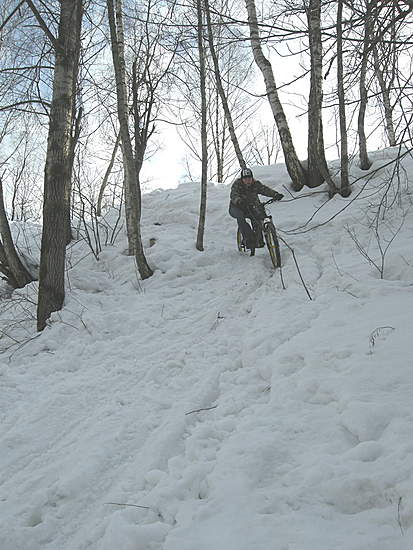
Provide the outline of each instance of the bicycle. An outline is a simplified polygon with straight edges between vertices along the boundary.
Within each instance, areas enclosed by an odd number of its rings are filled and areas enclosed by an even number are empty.
[[[276,201],[274,198],[264,203],[260,203],[260,207],[250,209],[248,217],[256,222],[261,228],[270,257],[274,268],[281,267],[281,257],[279,243],[275,227],[272,220],[272,216],[265,211],[265,206]],[[240,230],[238,227],[237,234],[237,245],[239,251],[245,253],[247,249]],[[251,248],[250,256],[255,256],[255,248]]]

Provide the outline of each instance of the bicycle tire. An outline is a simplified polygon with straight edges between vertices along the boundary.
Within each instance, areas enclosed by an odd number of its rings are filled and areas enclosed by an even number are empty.
[[[271,223],[267,223],[264,228],[264,234],[267,246],[270,256],[274,268],[281,267],[281,257],[279,243],[274,225]]]
[[[241,252],[245,252],[246,250],[245,246],[243,243],[243,238],[240,230],[238,228],[237,233],[237,243],[238,251]]]
[[[238,228],[237,235],[237,243],[238,251],[243,254],[246,254],[249,250],[250,254],[250,256],[255,256],[255,248],[250,249],[247,249],[246,245],[244,244],[242,235],[239,229]]]

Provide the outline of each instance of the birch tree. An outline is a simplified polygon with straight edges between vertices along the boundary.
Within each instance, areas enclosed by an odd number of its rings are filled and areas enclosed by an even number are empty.
[[[250,34],[250,38],[254,59],[262,74],[265,82],[267,95],[278,130],[284,155],[286,166],[292,182],[293,189],[297,191],[301,189],[306,183],[306,177],[305,172],[297,156],[288,124],[282,105],[280,101],[275,80],[270,61],[265,56],[261,44],[255,2],[254,0],[244,0],[248,14],[248,22]]]
[[[124,29],[123,27],[122,0],[107,0],[108,15],[110,31],[112,55],[116,84],[117,109],[122,147],[121,146],[124,166],[124,185],[126,222],[129,250],[129,255],[134,255],[141,278],[146,279],[154,273],[147,262],[144,252],[141,235],[140,217],[141,213],[140,204],[140,188],[138,188],[138,177],[137,160],[134,153],[128,119],[129,115],[128,96],[126,77]]]
[[[342,22],[343,16],[343,0],[338,0],[336,24],[337,36],[337,83],[338,89],[339,111],[340,139],[340,154],[341,176],[341,182],[340,191],[341,195],[346,197],[350,195],[351,191],[349,183],[349,168],[347,127],[346,118],[346,104],[344,80],[343,57],[343,26]]]
[[[209,3],[209,0],[204,0],[208,34],[208,41],[214,68],[214,72],[217,88],[225,115],[226,121],[233,145],[240,167],[244,168],[246,165],[240,146],[236,133],[234,124],[228,102],[222,82],[221,74],[217,52],[215,47],[214,40]]]
[[[71,184],[71,172],[72,168],[71,157],[72,137],[76,81],[79,59],[81,26],[83,11],[83,0],[61,0],[57,38],[49,29],[32,1],[27,0],[28,5],[53,46],[55,54],[53,85],[53,95],[51,103],[44,185],[43,218],[37,316],[37,327],[39,331],[44,329],[47,321],[53,311],[61,310],[65,295],[66,217],[66,193]]]
[[[365,122],[368,100],[368,92],[366,83],[369,55],[371,52],[372,28],[372,14],[373,6],[376,0],[365,0],[365,17],[363,39],[363,44],[361,56],[361,61],[359,83],[359,92],[360,100],[358,113],[357,126],[359,149],[360,168],[363,170],[368,170],[372,164],[368,156],[367,147],[367,141],[365,129]]]
[[[197,32],[198,42],[199,64],[199,83],[201,98],[201,194],[196,247],[200,251],[204,251],[204,236],[206,213],[207,189],[208,148],[207,147],[207,111],[206,88],[206,67],[205,63],[204,32],[203,14],[202,5],[202,0],[197,0]]]
[[[310,75],[310,90],[308,110],[308,170],[307,185],[310,187],[315,187],[326,181],[329,187],[329,196],[335,195],[336,188],[329,172],[325,156],[322,117],[322,101],[323,97],[322,88],[322,51],[321,28],[321,5],[320,0],[310,0],[307,12],[310,50],[310,62],[311,68]]]

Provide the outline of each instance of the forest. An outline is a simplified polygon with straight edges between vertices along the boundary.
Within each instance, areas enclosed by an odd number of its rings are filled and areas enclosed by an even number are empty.
[[[154,274],[146,258],[141,229],[142,195],[145,189],[145,165],[153,163],[164,146],[162,135],[172,128],[187,153],[186,178],[199,183],[199,221],[193,244],[201,253],[204,249],[208,182],[224,182],[233,177],[239,167],[285,163],[290,178],[292,195],[326,184],[326,199],[336,196],[351,197],[352,187],[348,164],[355,161],[366,174],[371,166],[368,150],[396,147],[393,174],[373,217],[375,225],[398,198],[399,161],[411,153],[412,85],[413,53],[411,0],[244,0],[144,0],[137,2],[126,0],[0,0],[0,272],[12,288],[20,288],[38,279],[37,330],[43,331],[51,314],[64,306],[67,251],[74,239],[84,238],[97,259],[104,246],[114,241],[119,227],[105,225],[105,212],[115,209],[125,218],[129,255],[134,257],[141,281]],[[14,242],[10,225],[17,222],[42,224],[40,265],[30,265]],[[306,158],[300,158],[296,145],[306,132]],[[327,163],[333,151],[341,166],[334,173]]]

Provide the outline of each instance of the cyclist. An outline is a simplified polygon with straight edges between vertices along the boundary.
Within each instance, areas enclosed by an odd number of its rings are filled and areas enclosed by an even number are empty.
[[[283,195],[254,179],[251,168],[243,168],[239,177],[232,184],[230,196],[229,214],[237,220],[246,248],[251,249],[260,248],[264,247],[263,235],[261,229],[254,216],[255,210],[255,216],[259,216],[262,211],[262,206],[258,198],[258,194],[274,198],[276,200],[281,200]],[[252,224],[252,228],[246,220],[246,217],[250,219]]]

